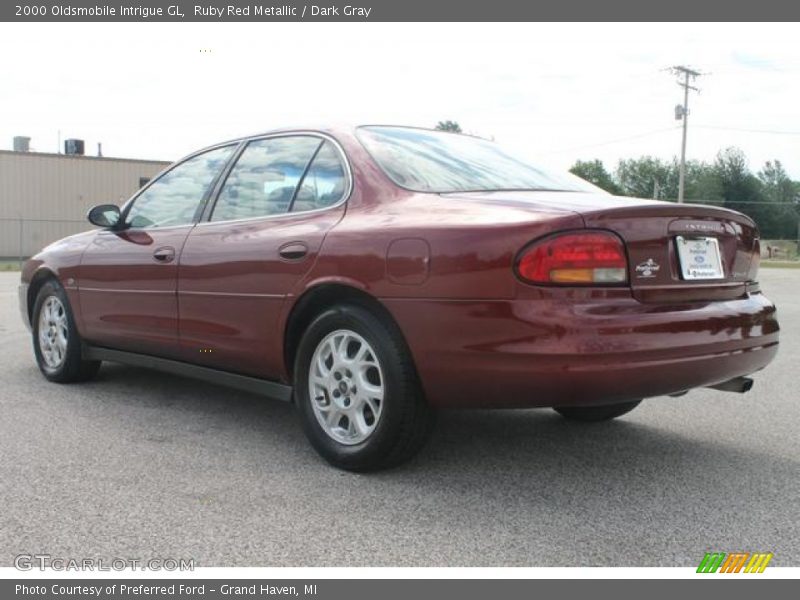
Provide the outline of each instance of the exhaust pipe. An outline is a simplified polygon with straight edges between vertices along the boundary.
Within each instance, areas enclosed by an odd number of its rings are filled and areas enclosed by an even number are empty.
[[[730,392],[743,393],[750,391],[754,383],[752,379],[748,377],[738,377],[713,385],[707,387],[717,390]]]

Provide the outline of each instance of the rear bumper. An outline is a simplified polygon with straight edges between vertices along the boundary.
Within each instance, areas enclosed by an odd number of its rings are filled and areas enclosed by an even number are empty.
[[[441,407],[522,407],[603,404],[663,395],[710,385],[757,371],[771,362],[777,351],[779,329],[774,305],[759,292],[736,300],[665,305],[643,304],[632,298],[517,300],[492,301],[384,300],[406,336],[429,402]]]

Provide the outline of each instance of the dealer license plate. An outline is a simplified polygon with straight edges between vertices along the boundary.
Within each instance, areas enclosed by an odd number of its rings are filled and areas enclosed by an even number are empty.
[[[686,238],[682,236],[676,236],[676,241],[678,256],[683,280],[723,279],[725,277],[720,252],[718,239],[711,237],[698,237]]]

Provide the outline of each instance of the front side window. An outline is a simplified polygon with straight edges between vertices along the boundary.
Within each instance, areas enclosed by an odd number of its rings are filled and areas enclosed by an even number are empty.
[[[357,136],[381,168],[397,185],[414,191],[440,193],[478,191],[527,190],[578,191],[599,191],[594,186],[570,174],[550,171],[513,157],[493,142],[465,135],[418,129],[398,127],[367,126],[357,129]]]
[[[226,146],[199,154],[177,165],[153,183],[136,198],[127,213],[126,220],[129,226],[137,228],[156,228],[191,224],[211,185],[227,163],[235,146]]]
[[[315,153],[322,143],[319,138],[308,136],[290,136],[250,141],[232,169],[221,190],[211,217],[211,221],[221,221],[254,218],[286,213],[289,209],[300,181]]]
[[[331,142],[325,141],[316,154],[303,179],[291,208],[292,212],[300,212],[325,208],[334,204],[341,200],[346,191],[347,179],[344,166],[338,153]]]

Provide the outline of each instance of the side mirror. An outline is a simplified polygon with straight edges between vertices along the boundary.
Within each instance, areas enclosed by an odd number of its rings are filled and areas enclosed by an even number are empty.
[[[94,225],[104,228],[113,228],[117,226],[120,220],[120,210],[117,205],[109,204],[104,204],[93,207],[88,213],[87,216],[88,221]]]

